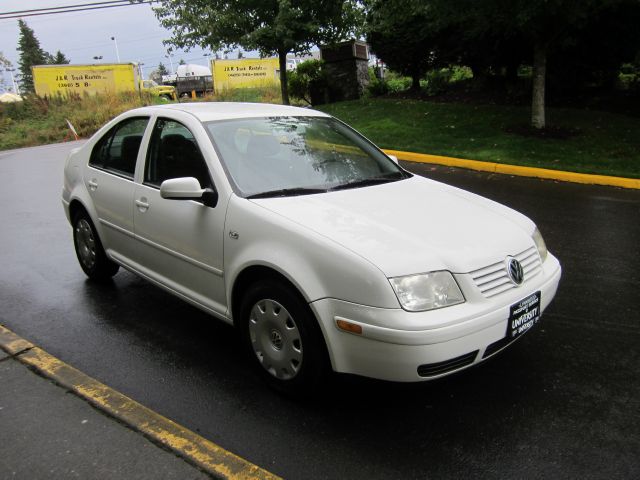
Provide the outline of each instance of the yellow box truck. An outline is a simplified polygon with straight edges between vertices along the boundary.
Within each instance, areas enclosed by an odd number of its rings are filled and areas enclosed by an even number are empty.
[[[122,92],[143,91],[169,99],[176,99],[175,88],[168,86],[159,86],[154,82],[150,83],[141,79],[138,65],[134,63],[122,63],[124,64],[64,65],[44,65],[32,67],[33,80],[36,94],[40,96],[67,96],[71,94],[85,94],[94,95],[98,94],[111,95]]]

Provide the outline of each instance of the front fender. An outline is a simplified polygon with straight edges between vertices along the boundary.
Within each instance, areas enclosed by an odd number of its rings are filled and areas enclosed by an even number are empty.
[[[231,305],[231,294],[238,275],[246,268],[256,265],[270,267],[291,281],[309,303],[324,298],[332,298],[382,308],[399,308],[399,304],[385,275],[373,264],[334,241],[318,234],[249,200],[232,195],[227,212],[225,240],[225,277],[228,304]],[[237,234],[237,239],[230,236],[230,232]]]

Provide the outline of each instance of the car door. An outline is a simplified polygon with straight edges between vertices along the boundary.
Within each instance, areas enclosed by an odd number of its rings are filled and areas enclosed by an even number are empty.
[[[178,292],[197,304],[221,314],[225,313],[226,305],[223,275],[223,235],[226,206],[224,198],[214,207],[205,206],[201,201],[191,200],[165,199],[160,196],[160,184],[169,178],[196,177],[203,188],[215,188],[211,174],[193,134],[183,123],[165,118],[158,118],[154,124],[148,147],[142,182],[136,185],[134,196],[134,225],[138,247],[136,253],[141,272],[170,290]]]
[[[135,246],[133,223],[134,174],[143,136],[150,117],[133,117],[121,121],[108,131],[93,147],[90,158],[84,172],[84,180],[96,210],[101,240],[106,251],[115,258],[126,263],[132,257]]]

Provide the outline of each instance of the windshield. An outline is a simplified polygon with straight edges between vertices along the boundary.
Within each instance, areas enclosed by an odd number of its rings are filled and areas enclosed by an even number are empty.
[[[411,176],[369,142],[344,124],[332,118],[322,117],[269,117],[209,122],[205,124],[217,149],[227,172],[239,192],[246,197],[288,196],[323,192],[335,189],[353,188],[397,180]]]

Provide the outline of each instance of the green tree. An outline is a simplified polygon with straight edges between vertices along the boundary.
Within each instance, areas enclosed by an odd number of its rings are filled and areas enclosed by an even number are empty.
[[[47,54],[48,60],[47,64],[58,65],[69,64],[70,60],[59,50],[58,50],[55,55]]]
[[[20,53],[18,64],[21,79],[20,81],[22,91],[26,93],[34,92],[34,87],[31,67],[35,65],[42,65],[47,63],[47,54],[41,47],[39,42],[33,31],[22,19],[18,20],[19,30],[18,50]]]
[[[160,62],[157,69],[155,69],[149,73],[149,78],[159,84],[162,84],[162,77],[169,74],[169,72],[166,67],[162,62]]]
[[[289,91],[292,97],[301,99],[311,105],[323,102],[325,94],[328,88],[328,82],[326,76],[326,72],[322,70],[323,60],[310,59],[299,64],[296,69],[289,73],[288,84]]]
[[[352,33],[361,12],[360,2],[355,0],[191,0],[186,5],[183,0],[160,0],[160,6],[153,9],[162,26],[172,31],[173,37],[167,42],[180,48],[205,47],[213,51],[241,47],[246,50],[257,50],[264,56],[277,55],[279,59],[280,80],[283,103],[289,104],[286,63],[287,54],[307,52],[314,44],[341,40]]]
[[[603,52],[606,56],[617,56],[608,52],[612,44],[616,44],[615,36],[623,34],[620,25],[626,25],[634,30],[637,45],[638,34],[637,24],[631,25],[624,21],[624,16],[630,13],[624,6],[629,7],[637,12],[640,4],[637,0],[517,0],[506,2],[499,0],[492,0],[487,3],[493,7],[485,15],[489,18],[497,18],[504,31],[523,37],[532,50],[531,55],[533,68],[532,89],[532,104],[531,123],[534,128],[543,129],[546,125],[546,96],[548,77],[554,73],[547,67],[558,68],[559,63],[552,60],[562,58],[560,64],[570,65],[572,69],[577,66],[576,45],[579,52],[589,48],[586,40],[599,30],[608,17],[616,12],[626,12],[621,15],[617,15],[619,31],[611,31],[612,37],[603,43],[610,45]],[[588,54],[589,58],[588,63],[595,65],[598,61],[594,54],[598,51],[595,43]],[[618,68],[621,63],[618,56]],[[573,54],[565,55],[573,50]]]
[[[576,66],[580,57],[586,60],[586,64],[593,65],[599,64],[610,71],[620,67],[621,60],[638,49],[639,30],[636,22],[628,21],[640,8],[639,0],[482,0],[424,0],[430,7],[435,24],[440,32],[448,33],[439,37],[436,51],[457,55],[459,61],[471,66],[475,74],[484,71],[498,72],[504,67],[514,75],[519,63],[527,63],[533,66],[531,125],[539,129],[546,127],[546,98],[548,78],[560,78],[551,69],[567,72]],[[607,37],[597,35],[607,25],[611,34]],[[600,38],[600,42],[589,40],[595,37]]]
[[[583,28],[589,18],[595,14],[609,0],[515,0],[508,2],[501,0],[487,1],[484,24],[491,18],[498,19],[499,24],[510,34],[522,34],[533,48],[532,55],[533,60],[531,125],[538,130],[546,127],[546,102],[547,62],[550,54],[575,38],[576,32]]]
[[[633,62],[640,49],[640,1],[626,1],[604,8],[596,15],[589,16],[583,28],[573,34],[570,42],[566,42],[550,52],[548,60],[548,85],[553,95],[571,96],[583,89],[585,85],[596,86],[602,89],[613,89],[617,80],[623,64]]]
[[[169,72],[166,67],[161,61],[158,66],[157,71],[160,76],[167,75],[169,74]]]
[[[368,3],[366,31],[367,39],[371,46],[372,50],[389,68],[412,78],[411,90],[420,90],[420,80],[428,70],[446,62],[447,58],[445,51],[437,52],[442,45],[441,24],[435,15],[433,5],[421,0],[370,0]]]

